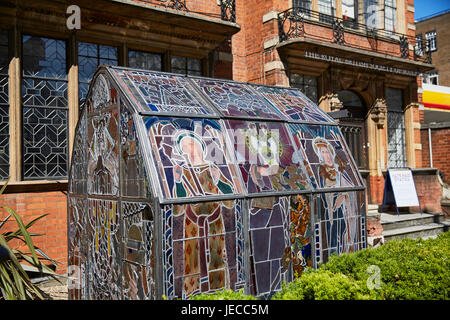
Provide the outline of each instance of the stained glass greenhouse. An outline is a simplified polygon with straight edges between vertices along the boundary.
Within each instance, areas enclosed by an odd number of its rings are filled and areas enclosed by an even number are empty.
[[[364,185],[337,123],[297,89],[268,86],[115,67],[101,66],[92,80],[76,131],[70,172],[68,200],[69,270],[76,276],[69,287],[70,299],[160,299],[164,295],[170,299],[187,299],[199,293],[209,293],[226,288],[237,290],[243,288],[246,293],[265,298],[281,288],[283,281],[289,282],[300,276],[306,267],[314,268],[327,261],[330,255],[359,250],[366,247]]]

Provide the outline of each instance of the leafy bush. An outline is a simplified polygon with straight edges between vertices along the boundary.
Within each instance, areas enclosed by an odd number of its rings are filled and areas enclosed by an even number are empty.
[[[239,292],[235,292],[229,289],[225,289],[212,294],[203,294],[194,296],[191,300],[259,300],[255,297],[250,295],[245,295],[242,288]]]
[[[294,300],[311,299],[318,300],[322,299],[331,300],[364,300],[369,299],[398,300],[402,299],[413,300],[448,300],[450,284],[450,232],[441,233],[436,239],[405,239],[401,241],[392,241],[376,248],[369,248],[358,252],[331,257],[327,263],[323,265],[317,270],[307,269],[300,278],[288,284],[284,284],[282,290],[274,295],[271,299],[278,300]],[[196,296],[195,299],[223,300],[228,299],[242,300],[254,298],[241,293],[234,293],[228,289],[217,294]],[[371,269],[379,272],[379,286],[369,288],[368,283],[373,283],[374,273]]]
[[[321,269],[317,270],[304,272],[300,278],[283,286],[282,290],[276,293],[272,298],[274,300],[362,300],[375,299],[375,295],[371,291],[366,288],[365,284],[359,281],[355,281],[349,277],[341,273],[333,273],[327,270]]]
[[[355,281],[366,283],[371,274],[367,272],[369,266],[378,266],[380,274],[380,290],[372,289],[378,299],[386,299],[390,300],[405,299],[411,300],[422,299],[448,299],[450,284],[450,267],[449,263],[450,253],[450,232],[441,233],[436,239],[405,239],[401,241],[391,241],[377,248],[363,250],[355,253],[332,257],[321,269],[335,273],[341,273],[350,277]]]

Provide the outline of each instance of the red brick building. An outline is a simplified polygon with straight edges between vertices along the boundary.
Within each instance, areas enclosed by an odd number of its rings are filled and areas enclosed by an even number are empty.
[[[46,233],[34,241],[49,255],[63,264],[56,270],[66,272],[67,241],[66,198],[68,166],[79,107],[84,98],[94,70],[101,63],[283,86],[296,86],[323,109],[337,117],[368,188],[368,203],[379,204],[382,200],[384,183],[383,172],[389,167],[407,166],[417,168],[422,166],[422,146],[420,131],[420,111],[417,75],[434,69],[425,56],[415,54],[414,4],[412,0],[303,0],[241,0],[164,0],[134,1],[128,0],[72,1],[80,10],[80,29],[76,27],[77,8],[68,8],[67,0],[40,1],[0,0],[0,109],[2,116],[0,136],[0,179],[12,178],[6,193],[0,199],[0,205],[9,205],[29,221],[42,213],[50,213],[33,231]],[[6,213],[0,212],[0,220]]]

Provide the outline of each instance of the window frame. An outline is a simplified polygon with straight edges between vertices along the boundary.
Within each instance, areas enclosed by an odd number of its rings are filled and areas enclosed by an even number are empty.
[[[68,180],[70,165],[70,126],[69,115],[70,111],[69,96],[70,85],[69,82],[69,68],[70,60],[69,56],[70,46],[70,42],[67,38],[62,36],[44,35],[25,31],[20,33],[19,37],[20,45],[20,79],[19,83],[20,89],[20,113],[21,117],[20,122],[20,128],[22,132],[20,139],[20,155],[21,163],[17,165],[21,166],[21,173],[19,178],[21,182],[34,181],[64,181]],[[66,149],[65,153],[66,161],[65,167],[66,173],[64,176],[49,176],[47,167],[48,163],[45,163],[45,176],[32,176],[26,177],[25,166],[25,162],[24,158],[26,154],[26,149],[24,133],[24,108],[33,109],[52,109],[61,111],[65,111],[66,115],[65,122],[65,136],[66,144],[64,148]],[[64,58],[65,62],[65,76],[52,78],[51,76],[45,75],[25,75],[24,64],[25,66],[24,38],[28,36],[31,37],[36,37],[64,42],[65,50]],[[38,79],[43,81],[66,82],[67,107],[25,105],[23,87],[25,78]]]
[[[436,30],[432,30],[425,33],[425,39],[427,40],[427,44],[429,40],[430,45],[428,49],[429,52],[434,52],[438,50],[437,45],[437,35]]]

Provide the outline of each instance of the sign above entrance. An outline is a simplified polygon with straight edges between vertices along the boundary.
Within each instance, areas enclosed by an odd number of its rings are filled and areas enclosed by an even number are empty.
[[[384,72],[394,73],[403,75],[417,77],[420,73],[413,70],[404,69],[383,65],[347,58],[335,56],[327,54],[322,54],[305,50],[305,57],[311,59],[320,60],[339,64],[343,64],[352,66],[374,70]]]

